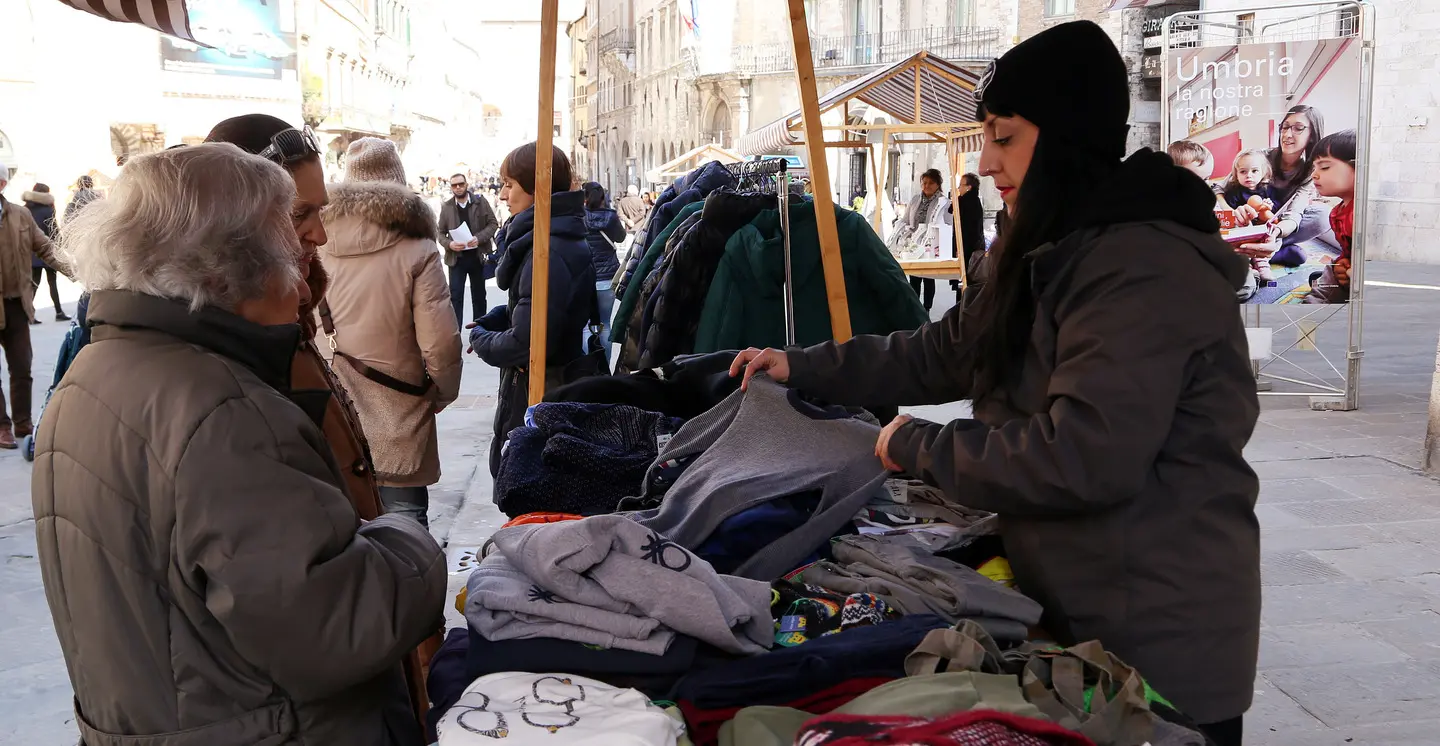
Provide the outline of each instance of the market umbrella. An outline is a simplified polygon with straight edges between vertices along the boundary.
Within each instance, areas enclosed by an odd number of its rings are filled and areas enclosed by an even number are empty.
[[[112,21],[140,24],[167,35],[197,43],[189,24],[186,0],[59,0],[64,4]]]

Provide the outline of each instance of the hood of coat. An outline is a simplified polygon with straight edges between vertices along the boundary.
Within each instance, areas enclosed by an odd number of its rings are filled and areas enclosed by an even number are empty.
[[[388,249],[403,241],[417,239],[435,240],[437,219],[422,197],[403,185],[380,182],[362,182],[331,185],[329,189],[330,204],[321,212],[329,240],[320,250],[337,257],[364,255]]]
[[[1170,231],[1173,235],[1183,238],[1213,267],[1237,288],[1243,286],[1249,271],[1249,263],[1237,254],[1231,246],[1219,237],[1219,222],[1214,212],[1215,194],[1205,182],[1189,170],[1176,166],[1166,154],[1143,149],[1126,159],[1114,173],[1094,190],[1095,198],[1089,209],[1083,212],[1080,229],[1127,223],[1163,221],[1176,224],[1186,230]]]
[[[754,278],[759,281],[752,286],[752,292],[761,297],[782,297],[786,274],[783,237],[778,209],[761,210],[749,226],[757,231],[764,241],[748,243],[745,247],[745,264]],[[816,276],[823,274],[823,265],[819,251],[814,248],[818,243],[814,203],[808,200],[792,200],[789,213],[792,242],[791,273],[794,288],[805,287]],[[841,209],[837,208],[837,219],[843,215]]]
[[[587,229],[591,231],[602,231],[609,225],[611,221],[617,214],[617,210],[609,208],[590,209],[586,208],[585,211],[584,221]]]
[[[33,203],[46,206],[53,206],[55,202],[54,194],[30,191],[26,191],[22,193],[22,200],[27,203]]]
[[[505,227],[504,251],[496,271],[497,284],[502,291],[509,289],[528,259],[533,242],[534,206],[510,218]],[[558,192],[552,196],[551,233],[553,250],[557,239],[579,241],[588,258],[588,245],[584,243],[587,233],[583,191]]]

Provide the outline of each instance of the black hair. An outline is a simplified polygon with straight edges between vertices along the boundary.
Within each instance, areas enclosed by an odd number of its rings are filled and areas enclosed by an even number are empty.
[[[973,191],[980,187],[980,179],[978,175],[974,173],[965,173],[961,178],[964,183],[970,186]]]
[[[448,178],[452,180],[458,177],[459,178],[464,179],[468,184],[468,178],[465,174],[461,173],[457,173]]]
[[[501,174],[517,184],[528,194],[534,196],[535,190],[538,146],[536,142],[530,142],[511,151],[502,162],[500,170]],[[552,145],[552,176],[551,193],[570,192],[572,184],[571,166],[567,157],[561,149]]]
[[[596,210],[604,207],[606,197],[606,193],[603,187],[597,182],[590,181],[583,184],[582,187],[585,197],[585,209]]]
[[[227,119],[215,125],[205,139],[207,143],[221,142],[232,144],[253,155],[258,155],[268,147],[276,134],[285,130],[293,129],[292,125],[274,116],[263,114],[248,114]],[[290,170],[302,163],[310,162],[319,158],[317,153],[284,165],[286,169]]]
[[[1047,243],[1057,242],[1080,227],[1096,184],[1106,181],[1120,165],[1090,149],[1067,146],[1057,138],[1048,139],[1043,129],[1038,135],[1032,159],[1019,188],[1005,231],[989,252],[989,280],[974,301],[977,333],[967,354],[963,356],[970,368],[961,374],[973,382],[972,401],[1008,397],[1006,388],[1018,378],[1036,315],[1036,299],[1032,290],[1029,253]],[[1009,114],[991,111],[999,117]]]
[[[1348,162],[1352,167],[1356,164],[1357,156],[1357,142],[1355,130],[1351,129],[1334,133],[1323,138],[1316,144],[1313,154],[1313,158],[1327,157]]]
[[[1310,130],[1307,144],[1303,157],[1305,167],[1308,169],[1314,158],[1316,149],[1324,134],[1324,117],[1317,108],[1307,105],[1298,105],[1291,108],[1280,122],[1281,127],[1290,116],[1299,115],[1304,117]],[[1271,170],[1275,178],[1280,178],[1284,173],[1282,148],[1278,144],[1270,153]],[[1305,174],[1301,173],[1302,181]]]
[[[941,187],[943,187],[944,182],[942,173],[937,169],[931,168],[922,173],[921,178],[922,180],[929,180]]]

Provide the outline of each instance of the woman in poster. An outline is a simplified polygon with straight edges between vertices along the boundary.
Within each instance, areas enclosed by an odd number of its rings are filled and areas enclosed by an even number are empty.
[[[1271,174],[1270,185],[1278,212],[1268,240],[1262,243],[1240,245],[1240,251],[1253,258],[1268,259],[1273,263],[1293,268],[1307,263],[1307,256],[1300,244],[1318,237],[1328,229],[1329,206],[1317,200],[1312,173],[1315,147],[1324,136],[1324,117],[1318,109],[1307,105],[1299,105],[1290,109],[1279,127],[1279,146],[1268,151]],[[1243,220],[1248,216],[1243,212],[1254,208],[1242,207],[1237,210],[1237,215]]]
[[[880,433],[875,451],[887,468],[923,479],[960,504],[997,513],[1018,585],[1045,607],[1044,629],[1063,645],[1093,639],[1137,669],[1157,691],[1222,746],[1242,743],[1242,717],[1253,697],[1260,621],[1259,528],[1254,511],[1259,482],[1242,455],[1260,411],[1243,326],[1234,297],[1249,267],[1219,236],[1212,190],[1163,154],[1143,150],[1125,160],[1129,100],[1126,65],[1103,29],[1084,20],[1056,26],[1023,42],[991,65],[979,88],[986,140],[980,157],[981,175],[993,177],[1013,220],[990,255],[989,283],[974,300],[915,331],[786,350],[746,350],[732,364],[732,375],[761,373],[830,402],[917,406],[972,399],[974,418],[938,424],[900,416]],[[1085,59],[1088,65],[1054,65],[1056,59]]]

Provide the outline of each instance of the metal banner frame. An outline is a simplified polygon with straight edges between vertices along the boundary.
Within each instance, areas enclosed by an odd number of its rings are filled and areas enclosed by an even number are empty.
[[[1359,103],[1356,131],[1365,135],[1357,138],[1356,189],[1349,302],[1341,304],[1302,307],[1275,306],[1288,322],[1274,333],[1297,329],[1297,339],[1257,367],[1262,395],[1309,396],[1311,409],[1345,411],[1358,409],[1364,311],[1364,266],[1369,207],[1371,110],[1373,98],[1375,9],[1368,0],[1345,0],[1302,4],[1180,12],[1166,19],[1163,35],[1162,56],[1162,143],[1172,142],[1169,103],[1171,92],[1171,52],[1217,46],[1317,41],[1352,38],[1360,42]],[[1315,331],[1339,314],[1341,308],[1347,309],[1347,340],[1344,372],[1313,343]],[[1302,348],[1312,348],[1324,365],[1315,371],[1286,356]],[[1236,15],[1242,11],[1258,19],[1283,13],[1284,18],[1256,27],[1239,25]],[[1299,371],[1303,378],[1266,371],[1280,361]],[[1271,381],[1302,387],[1301,391],[1268,391]],[[1255,327],[1260,329],[1262,305],[1253,305]],[[1324,374],[1332,373],[1342,381],[1338,386]],[[1242,318],[1249,322],[1246,306],[1241,306]]]

